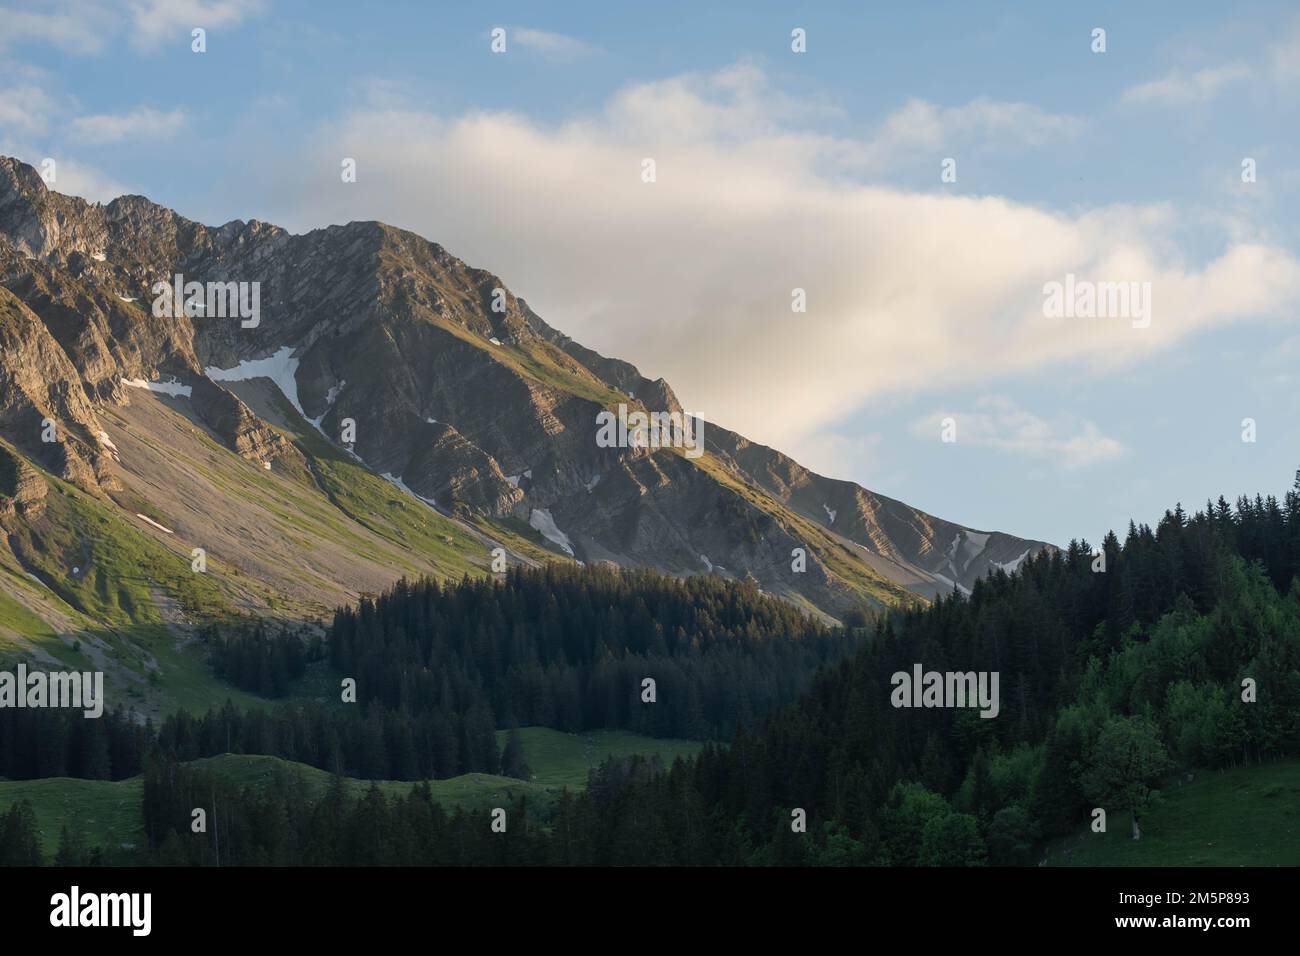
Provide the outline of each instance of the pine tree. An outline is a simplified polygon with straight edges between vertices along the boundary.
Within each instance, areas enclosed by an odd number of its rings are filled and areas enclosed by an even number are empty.
[[[31,802],[24,800],[13,805],[0,819],[0,866],[31,867],[42,865],[42,856],[40,848],[39,829]]]
[[[532,779],[532,774],[524,759],[523,747],[518,725],[514,723],[509,732],[506,744],[501,757],[501,773],[506,776],[524,780]]]

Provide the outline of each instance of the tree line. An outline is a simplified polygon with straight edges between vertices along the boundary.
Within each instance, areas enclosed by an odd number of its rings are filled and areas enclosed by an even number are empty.
[[[196,716],[182,709],[155,726],[117,710],[96,721],[57,710],[0,710],[0,776],[16,779],[62,776],[117,780],[139,774],[152,755],[182,761],[229,753],[272,755],[360,779],[435,780],[472,772],[522,774],[523,759],[498,747],[497,729],[530,724],[574,732],[598,728],[623,729],[657,737],[716,738],[799,696],[820,664],[843,657],[853,646],[852,636],[811,619],[748,583],[708,579],[680,580],[646,571],[554,566],[515,570],[497,580],[399,582],[386,594],[338,611],[324,639],[305,628],[282,630],[251,622],[208,623],[200,631],[219,674],[242,688],[276,698],[287,694],[313,661],[331,660],[336,676],[356,679],[356,704],[293,701],[273,706],[239,708],[230,703]],[[649,706],[640,699],[645,678],[656,681],[656,702]]]
[[[1032,863],[1044,839],[1084,827],[1093,808],[1139,817],[1173,770],[1246,765],[1300,754],[1300,482],[1283,498],[1221,500],[1190,516],[1177,506],[1152,527],[1131,525],[1123,541],[1110,533],[1096,549],[1083,540],[1033,557],[1011,575],[999,570],[961,593],[855,627],[856,650],[827,661],[804,694],[751,723],[736,722],[728,746],[707,745],[697,758],[665,768],[637,758],[609,761],[592,772],[585,791],[564,794],[546,808],[512,805],[506,834],[493,833],[484,814],[443,808],[419,785],[397,799],[375,789],[350,798],[341,778],[322,796],[287,778],[262,788],[217,790],[232,841],[228,850],[242,862],[515,864],[964,865]],[[478,679],[483,733],[515,708],[505,679],[527,648],[475,642],[475,635],[512,634],[516,622],[548,649],[537,663],[601,660],[610,630],[597,642],[556,622],[599,619],[605,609],[582,594],[584,570],[560,571],[553,603],[542,571],[506,583],[407,584],[336,619],[329,653],[382,688],[364,715],[352,715],[348,725],[384,728],[383,714],[437,714],[406,699],[406,678],[375,660],[365,633],[410,662],[443,660]],[[151,862],[207,862],[205,843],[189,839],[188,812],[212,783],[177,761],[219,745],[223,731],[254,749],[316,738],[314,759],[332,765],[328,709],[301,717],[319,731],[228,707],[199,720],[179,716],[159,729],[158,757],[145,762]],[[894,707],[891,676],[920,662],[927,671],[998,671],[1002,704],[997,719],[981,719],[973,709]],[[751,622],[706,585],[697,594],[716,628],[702,628],[701,649],[745,630]],[[663,635],[670,659],[682,643],[624,617],[619,648],[635,655]],[[670,621],[692,613],[669,595],[645,607]],[[617,592],[626,580],[636,608],[634,579],[599,571]],[[812,640],[834,636],[810,622]],[[511,626],[487,626],[498,613]]]
[[[387,593],[336,612],[327,639],[330,662],[337,673],[354,677],[368,700],[395,712],[465,714],[482,707],[496,726],[543,726],[569,732],[615,727],[658,737],[724,739],[737,727],[798,698],[819,666],[851,652],[853,641],[842,629],[827,627],[753,585],[710,577],[673,578],[649,571],[551,564],[540,568],[515,567],[498,579],[464,579],[459,582],[400,581]],[[656,681],[656,706],[643,706],[640,697],[644,679]]]

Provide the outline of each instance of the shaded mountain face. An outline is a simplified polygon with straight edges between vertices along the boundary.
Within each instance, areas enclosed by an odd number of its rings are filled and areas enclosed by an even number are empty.
[[[298,236],[258,221],[204,227],[136,195],[100,205],[50,192],[35,169],[0,157],[0,439],[13,450],[29,490],[38,468],[80,490],[100,507],[146,516],[174,488],[199,480],[179,465],[187,454],[230,456],[190,497],[203,500],[207,518],[191,515],[188,535],[248,512],[247,496],[274,480],[292,536],[306,564],[312,550],[354,549],[357,581],[335,556],[319,570],[336,588],[300,587],[302,606],[322,606],[400,572],[291,495],[295,487],[357,526],[378,521],[356,485],[381,476],[392,495],[443,523],[455,566],[490,568],[497,546],[514,562],[553,557],[651,567],[670,573],[746,577],[810,610],[832,616],[864,602],[880,606],[966,587],[996,568],[1011,570],[1045,543],[961,527],[860,487],[814,474],[783,454],[709,422],[702,426],[703,450],[636,442],[636,415],[685,415],[667,382],[645,379],[634,366],[589,350],[547,325],[495,275],[468,266],[431,241],[377,222],[355,222]],[[251,606],[249,575],[293,590],[256,556],[230,545],[227,590]],[[158,520],[137,529],[182,556],[189,545]],[[621,408],[634,434],[615,428],[601,429]],[[144,470],[137,456],[171,446],[177,460],[159,453]],[[15,503],[5,521],[21,521],[26,511]],[[122,442],[139,450],[127,462]]]

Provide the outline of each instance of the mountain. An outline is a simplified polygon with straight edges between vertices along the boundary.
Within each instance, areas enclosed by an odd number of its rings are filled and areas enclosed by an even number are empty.
[[[553,329],[491,273],[473,268],[425,238],[376,222],[355,222],[296,235],[258,220],[207,227],[136,195],[97,205],[51,191],[34,168],[0,157],[0,526],[0,570],[12,611],[0,615],[0,632],[35,646],[38,620],[60,636],[110,626],[113,644],[136,625],[183,636],[197,615],[240,612],[286,616],[316,615],[405,575],[459,576],[488,570],[498,547],[516,564],[570,559],[746,579],[823,617],[863,604],[886,606],[970,586],[996,567],[1011,568],[1049,545],[951,523],[848,482],[818,476],[779,452],[706,422],[702,456],[679,447],[601,447],[596,437],[601,412],[683,413],[668,382],[644,378],[632,364],[600,355]],[[161,290],[194,281],[204,287],[183,293],[156,318]],[[136,648],[148,660],[167,642],[149,638]],[[806,571],[792,571],[796,548],[806,552]]]

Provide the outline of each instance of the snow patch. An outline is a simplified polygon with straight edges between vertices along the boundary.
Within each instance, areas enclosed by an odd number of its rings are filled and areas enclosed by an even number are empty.
[[[326,409],[317,419],[307,419],[314,427],[324,435],[324,432],[321,424],[324,418],[333,407],[342,388],[346,386],[346,381],[343,381],[329,388],[326,398]]]
[[[436,507],[434,500],[420,495],[408,486],[405,483],[401,478],[386,472],[382,474],[382,477],[412,497],[432,507]]]
[[[209,367],[204,371],[212,381],[244,381],[261,377],[271,379],[303,418],[309,421],[299,401],[296,377],[299,360],[292,355],[294,349],[290,346],[284,346],[274,354],[260,359],[242,361],[235,367],[228,369]]]
[[[585,488],[589,493],[593,491],[596,486],[600,483],[601,475],[597,474],[591,478],[591,480],[585,484]]]
[[[143,389],[172,396],[191,397],[193,387],[181,384],[174,379],[165,382],[159,381],[148,381],[141,379],[123,379],[123,384],[130,387]]]
[[[968,555],[968,562],[977,557],[984,550],[991,535],[988,533],[980,533],[969,531],[965,531],[965,549]]]
[[[150,518],[142,514],[138,513],[135,515],[142,520],[167,534],[174,534],[174,532]]]
[[[1008,574],[1015,573],[1029,554],[1031,549],[1026,549],[1021,555],[1013,560],[1005,563],[993,562],[994,566],[1000,568]]]
[[[436,424],[438,423],[436,419],[429,417],[430,418],[426,418],[426,423],[432,424]]]
[[[708,571],[711,572],[714,570],[714,566],[707,556],[701,553],[700,559],[705,565]]]
[[[493,345],[501,346],[502,342],[498,338],[494,337],[490,337],[489,340]]]
[[[91,258],[98,262],[102,262],[106,261],[106,254],[102,253],[95,253],[91,255]]]
[[[936,572],[930,572],[933,577],[953,590],[958,590],[968,597],[972,594],[971,590],[947,577]]]
[[[529,517],[529,524],[546,538],[559,546],[570,556],[574,555],[571,541],[565,533],[558,528],[550,512],[544,509],[533,509]],[[524,475],[530,475],[529,471]]]
[[[961,573],[957,561],[961,561],[960,569],[968,568],[973,561],[983,552],[991,535],[962,529],[958,531],[947,552],[947,558],[949,566],[955,574]],[[959,557],[959,548],[962,552]]]
[[[833,524],[837,515],[837,511],[830,509],[829,506],[823,503],[823,507],[827,514],[829,518],[829,523]]]

